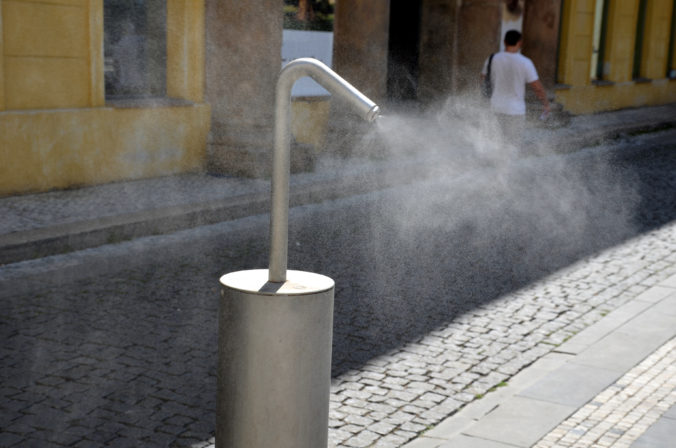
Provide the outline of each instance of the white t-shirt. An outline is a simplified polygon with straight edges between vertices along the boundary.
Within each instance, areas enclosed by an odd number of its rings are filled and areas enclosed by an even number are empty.
[[[534,65],[530,59],[518,53],[503,52],[495,53],[492,60],[490,77],[493,90],[491,101],[491,108],[494,112],[509,115],[526,115],[525,94],[526,85],[539,79]],[[488,60],[487,58],[483,67],[482,74],[486,76]]]

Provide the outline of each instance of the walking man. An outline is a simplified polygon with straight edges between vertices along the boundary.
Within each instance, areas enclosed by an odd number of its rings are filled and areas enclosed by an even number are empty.
[[[491,110],[495,113],[505,138],[509,142],[520,147],[521,140],[525,127],[525,117],[526,111],[525,96],[526,84],[531,87],[544,107],[543,116],[548,116],[550,112],[550,107],[545,90],[539,78],[533,63],[530,59],[520,54],[522,43],[522,34],[515,30],[511,30],[506,33],[504,38],[505,50],[494,54],[485,62],[481,75],[482,81],[489,75],[492,88],[492,94],[490,98]]]

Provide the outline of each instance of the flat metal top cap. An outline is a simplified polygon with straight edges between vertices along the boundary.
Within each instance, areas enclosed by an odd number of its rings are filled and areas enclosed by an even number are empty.
[[[319,274],[301,271],[287,270],[287,280],[282,283],[268,282],[269,274],[268,269],[258,269],[233,272],[224,275],[219,279],[222,286],[249,293],[254,293],[264,295],[282,295],[286,296],[297,295],[304,295],[320,293],[332,289],[335,284],[333,280],[326,276]]]

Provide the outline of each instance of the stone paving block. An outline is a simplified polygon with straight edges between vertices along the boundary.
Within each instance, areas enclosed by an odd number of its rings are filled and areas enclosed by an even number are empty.
[[[97,429],[96,431],[91,431],[88,435],[84,437],[83,441],[79,442],[77,446],[106,446],[107,443],[118,436],[116,433],[104,430]]]
[[[444,443],[444,439],[436,439],[422,436],[424,437],[419,437],[405,445],[408,448],[438,448]]]
[[[105,443],[107,447],[116,448],[128,448],[134,446],[135,440],[123,436],[119,436]]]
[[[666,418],[668,418],[676,420],[676,405],[672,405],[670,409],[665,412],[663,416]]]
[[[650,302],[634,300],[613,311],[599,321],[584,330],[571,338],[555,350],[558,352],[574,354],[578,354],[585,350],[585,349],[625,323],[647,308],[651,306]]]
[[[376,448],[398,448],[402,446],[406,441],[406,439],[397,435],[393,434],[388,434],[382,438],[377,441],[373,447]]]
[[[655,303],[660,301],[667,296],[676,293],[676,287],[670,287],[660,284],[652,287],[646,291],[638,295],[635,300],[648,302]]]
[[[672,448],[676,439],[676,420],[669,418],[662,418],[655,423],[632,444],[630,448]]]
[[[614,371],[601,368],[583,365],[572,362],[568,362],[545,376],[517,395],[519,396],[575,407],[580,407],[607,387],[615,382],[622,375]]]
[[[344,422],[354,425],[359,426],[365,427],[370,425],[374,423],[372,419],[360,416],[354,415],[349,415],[345,417]]]
[[[671,316],[676,316],[676,292],[661,301],[655,305],[654,311],[659,314],[665,314]]]
[[[0,446],[10,448],[14,446],[23,446],[21,443],[25,441],[25,438],[22,436],[4,431],[0,432]]]
[[[329,446],[333,445],[334,446],[339,446],[345,440],[353,436],[349,431],[338,429],[337,430],[333,430],[329,432]]]
[[[676,288],[676,275],[673,275],[668,278],[662,281],[661,284],[662,285],[666,287],[672,288]]]
[[[380,437],[376,434],[370,431],[362,431],[351,438],[344,441],[346,447],[365,448],[370,446]]]
[[[514,446],[512,445],[503,443],[492,440],[488,440],[480,438],[467,436],[468,435],[461,435],[456,437],[450,442],[446,442],[438,445],[438,448],[509,448]]]
[[[463,431],[465,435],[514,445],[520,447],[530,447],[570,414],[575,411],[575,407],[541,401],[524,397],[514,397],[501,405],[482,419],[478,423]]]
[[[402,424],[399,425],[401,429],[410,433],[418,433],[423,431],[427,428],[424,424],[416,423],[411,421],[407,421]]]
[[[84,439],[83,435],[74,434],[67,432],[60,432],[51,434],[49,442],[64,446],[72,446]]]
[[[49,444],[45,440],[32,438],[28,438],[21,442],[21,443],[17,448],[20,446],[20,448],[44,448],[46,444]],[[79,442],[77,443],[81,443],[83,442]]]
[[[629,333],[629,329],[620,332],[616,332],[600,341],[595,346],[582,352],[576,360],[576,363],[591,366],[598,367],[615,371],[619,373],[624,373],[637,364],[666,340],[670,331],[662,326],[658,326],[664,331],[664,337],[658,341],[653,341],[639,332]],[[656,318],[664,323],[664,319]]]

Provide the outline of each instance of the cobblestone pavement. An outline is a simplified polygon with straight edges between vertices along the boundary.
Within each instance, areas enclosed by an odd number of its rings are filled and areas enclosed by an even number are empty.
[[[577,446],[587,447],[595,444],[602,447],[627,448],[676,403],[676,340],[672,339],[596,397],[536,444],[534,448],[543,448]]]
[[[332,445],[345,447],[400,446],[464,405],[504,383],[515,373],[618,306],[676,272],[676,157],[672,146],[653,136],[638,141],[561,156],[522,159],[508,166],[486,167],[468,174],[291,210],[289,267],[326,274],[336,280],[330,434]],[[217,279],[221,273],[266,265],[266,215],[66,255],[0,267],[0,337],[4,341],[0,353],[0,446],[153,446],[198,447],[213,444],[215,397]]]
[[[345,374],[334,380],[331,406],[330,437],[335,446],[360,447],[374,446],[397,447],[439,422],[465,404],[499,387],[513,375],[575,334],[650,287],[674,273],[676,226],[670,226],[569,268],[563,273],[551,277],[471,311],[410,344],[366,363],[359,369]],[[646,257],[647,246],[657,250],[652,256]]]

